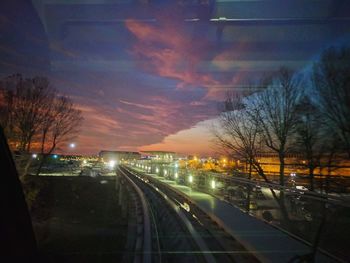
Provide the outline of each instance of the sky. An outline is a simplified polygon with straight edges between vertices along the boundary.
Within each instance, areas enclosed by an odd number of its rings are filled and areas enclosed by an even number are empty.
[[[311,65],[323,49],[332,45],[347,44],[350,38],[350,2],[341,0],[225,0],[189,1],[105,0],[5,0],[0,2],[0,78],[19,72],[28,77],[37,75],[48,77],[52,86],[60,92],[71,97],[82,112],[85,119],[78,137],[74,141],[77,146],[73,151],[84,154],[95,154],[102,150],[167,150],[187,154],[212,155],[218,151],[212,143],[210,128],[219,113],[219,106],[227,91],[238,91],[282,66],[287,66],[297,71]],[[69,152],[64,144],[61,151]]]

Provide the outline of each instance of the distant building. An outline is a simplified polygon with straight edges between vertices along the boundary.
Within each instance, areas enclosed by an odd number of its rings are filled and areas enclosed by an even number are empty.
[[[141,154],[138,152],[117,151],[116,151],[100,151],[99,156],[100,159],[105,162],[114,161],[131,160],[137,160],[141,158]]]
[[[165,151],[142,151],[141,153],[143,157],[148,158],[146,159],[151,159],[155,161],[164,162],[170,162],[176,159],[177,158],[177,154],[175,152]]]

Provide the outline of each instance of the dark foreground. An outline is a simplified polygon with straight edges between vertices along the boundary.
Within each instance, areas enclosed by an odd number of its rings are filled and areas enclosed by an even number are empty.
[[[32,212],[33,224],[41,256],[44,262],[121,262],[122,256],[125,245],[127,225],[126,220],[121,217],[120,207],[118,205],[118,198],[115,189],[115,178],[107,177],[92,178],[88,177],[38,177],[34,178],[42,185],[42,191],[38,198],[38,202]]]

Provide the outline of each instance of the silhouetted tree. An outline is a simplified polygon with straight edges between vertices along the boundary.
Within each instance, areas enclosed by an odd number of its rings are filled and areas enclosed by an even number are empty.
[[[76,109],[72,101],[67,97],[59,96],[55,90],[51,88],[48,79],[41,77],[29,78],[25,79],[19,74],[4,78],[0,83],[1,92],[0,109],[2,115],[0,119],[2,127],[5,127],[6,134],[12,144],[22,153],[22,157],[19,161],[19,170],[22,175],[26,174],[31,162],[31,158],[29,154],[33,142],[37,143],[37,148],[40,147],[40,151],[44,158],[41,158],[40,169],[47,156],[53,152],[59,144],[67,140],[72,136],[76,135],[82,121],[81,112]]]
[[[263,85],[266,85],[266,89],[252,96],[249,103],[250,105],[248,113],[258,126],[266,146],[278,155],[280,166],[279,172],[280,178],[280,185],[284,186],[284,174],[286,154],[290,151],[297,120],[297,116],[296,112],[298,103],[300,96],[300,90],[301,80],[295,73],[286,68],[282,68],[269,79],[264,81]]]
[[[49,81],[45,78],[39,77],[25,79],[20,75],[13,75],[3,80],[2,85],[4,92],[4,111],[7,113],[2,124],[7,132],[8,137],[16,142],[18,151],[29,152],[31,147],[32,140],[40,128],[45,117],[43,109],[48,101],[55,95],[49,85]]]
[[[253,168],[261,178],[268,183],[272,183],[266,175],[261,164],[258,159],[258,156],[262,154],[265,148],[265,139],[262,134],[260,123],[256,120],[260,118],[259,113],[256,109],[256,104],[253,103],[261,94],[254,94],[244,98],[244,94],[233,93],[229,93],[224,103],[224,109],[220,116],[219,129],[214,129],[213,131],[217,144],[235,158],[238,158],[247,162],[249,166],[249,179],[251,179],[251,173]],[[291,226],[287,210],[284,202],[283,191],[281,191],[279,196],[273,188],[270,188],[271,193],[279,207],[286,224]],[[250,184],[247,187],[247,211],[249,211],[250,195]]]
[[[245,161],[249,166],[249,179],[251,176],[251,170],[252,168],[268,182],[261,165],[256,158],[262,151],[262,143],[259,128],[249,115],[247,114],[246,107],[250,107],[246,105],[245,94],[239,93],[228,93],[222,109],[223,111],[220,116],[219,125],[219,129],[214,129],[213,132],[217,144],[222,148],[227,150],[232,157]]]
[[[41,152],[42,158],[37,171],[37,174],[39,174],[43,164],[48,156],[62,143],[67,141],[77,134],[83,119],[81,115],[81,111],[76,109],[72,101],[67,97],[62,96],[58,97],[56,96],[47,107],[45,110],[46,114],[43,122],[41,128],[42,133],[41,138]]]
[[[319,107],[323,117],[328,121],[330,127],[336,131],[343,143],[343,149],[350,158],[350,47],[344,47],[339,49],[331,48],[325,50],[321,56],[320,61],[314,64],[313,71],[313,80],[314,86],[318,94]]]
[[[298,120],[296,127],[296,149],[300,152],[303,157],[305,164],[308,169],[309,183],[309,190],[314,191],[314,173],[315,169],[319,166],[321,159],[323,155],[324,145],[323,137],[326,136],[325,131],[325,126],[322,121],[320,113],[317,108],[312,102],[308,96],[304,96],[302,100],[300,101],[297,112]]]

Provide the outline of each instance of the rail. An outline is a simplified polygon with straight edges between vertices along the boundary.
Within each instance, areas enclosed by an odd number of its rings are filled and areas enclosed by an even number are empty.
[[[151,229],[150,214],[147,202],[143,192],[140,189],[127,175],[126,173],[119,169],[121,173],[137,194],[140,200],[141,204],[141,211],[137,211],[138,220],[137,221],[140,226],[142,221],[143,236],[137,236],[136,243],[135,252],[136,250],[136,256],[134,260],[135,263],[140,261],[138,257],[141,251],[142,257],[142,261],[140,262],[147,263],[152,263],[151,242],[152,244],[151,235]]]

